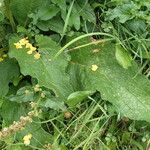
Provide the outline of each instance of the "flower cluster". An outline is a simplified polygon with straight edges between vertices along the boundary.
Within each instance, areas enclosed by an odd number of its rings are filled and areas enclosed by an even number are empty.
[[[37,48],[32,45],[29,41],[27,37],[22,39],[18,41],[20,42],[14,43],[14,44],[17,50],[18,49],[22,49],[23,47],[24,46],[27,50],[28,48],[27,54],[32,55],[30,54],[34,54],[34,58],[37,59],[39,59],[41,55],[39,54],[41,53],[37,52]]]
[[[34,117],[38,117],[42,112],[42,110],[38,108],[38,102],[30,102],[31,109],[33,109]]]
[[[32,139],[32,134],[28,134],[24,136],[23,139],[25,145],[28,146],[30,143],[31,137]]]
[[[27,116],[23,117],[25,116],[21,116],[19,121],[15,122],[17,121],[12,122],[14,123],[8,127],[3,128],[0,132],[0,139],[2,139],[6,138],[11,135],[23,129],[24,129],[25,125],[28,123],[32,122],[32,118],[34,115],[35,114],[34,111],[30,111],[32,112],[29,112]]]
[[[38,84],[36,84],[34,88],[34,91],[37,92],[42,91],[42,90]]]
[[[37,83],[34,87],[34,90],[37,94],[37,92],[41,92],[40,93],[41,98],[45,98],[46,95],[45,94],[42,90],[38,84]]]

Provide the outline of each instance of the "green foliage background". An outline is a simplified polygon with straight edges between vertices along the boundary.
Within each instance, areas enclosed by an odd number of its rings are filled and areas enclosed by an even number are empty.
[[[150,27],[150,2],[147,0],[139,1],[119,0],[105,0],[101,1],[97,0],[86,1],[74,0],[38,0],[0,0],[0,125],[1,131],[10,126],[14,121],[18,121],[21,116],[27,116],[28,112],[35,110],[41,112],[33,118],[33,122],[26,125],[23,130],[15,133],[4,139],[0,137],[1,142],[0,145],[1,149],[16,150],[45,149],[64,150],[71,149],[75,150],[80,149],[86,150],[109,149],[138,149],[143,150],[149,148],[150,126],[150,83],[149,79],[150,73],[150,54],[149,50],[150,46]],[[37,48],[36,52],[40,53],[41,57],[36,60],[33,55],[29,55],[26,48],[16,49],[14,44],[24,37],[28,37],[30,43]],[[23,142],[23,137],[29,133],[33,135],[30,145],[25,146]],[[38,83],[40,90],[38,91],[34,90]],[[35,108],[31,108],[31,102],[36,104]],[[97,66],[96,70],[91,69],[93,65]]]

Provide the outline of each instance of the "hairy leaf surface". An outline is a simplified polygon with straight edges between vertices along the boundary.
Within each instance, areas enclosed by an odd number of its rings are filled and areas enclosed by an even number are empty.
[[[70,52],[72,56],[72,61],[77,64],[79,64],[81,68],[85,68],[85,72],[86,76],[84,84],[85,90],[97,90],[101,92],[102,98],[109,101],[115,106],[117,110],[121,115],[126,116],[132,119],[141,120],[145,120],[150,122],[150,82],[147,78],[140,74],[135,77],[135,73],[136,74],[138,70],[137,66],[134,62],[133,65],[127,69],[122,68],[118,63],[115,57],[115,45],[110,43],[102,43],[102,44],[91,46],[87,46],[79,49],[73,50]],[[84,39],[84,40],[78,42],[71,47],[75,47],[87,43],[92,42],[88,39]],[[92,70],[92,65],[96,65],[98,67],[97,70]]]
[[[21,69],[21,72],[25,75],[30,75],[33,77],[38,79],[40,85],[48,88],[53,90],[57,97],[65,98],[71,93],[73,92],[72,87],[69,83],[69,77],[66,73],[66,68],[68,64],[67,60],[68,58],[67,56],[63,55],[54,60],[52,60],[53,57],[60,48],[55,42],[51,40],[51,38],[44,36],[36,36],[37,46],[38,44],[39,49],[38,49],[41,54],[41,58],[37,60],[35,60],[33,54],[31,55],[27,54],[27,49],[25,48],[20,49],[16,49],[13,43],[18,41],[20,39],[16,38],[13,38],[10,42],[10,50],[11,48],[10,55],[11,57],[15,57],[18,61]]]

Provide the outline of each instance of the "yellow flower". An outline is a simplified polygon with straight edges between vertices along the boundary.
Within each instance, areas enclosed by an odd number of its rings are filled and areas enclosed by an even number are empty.
[[[92,71],[96,71],[98,68],[98,66],[94,64],[95,65],[92,65],[91,69]]]
[[[30,49],[32,51],[36,51],[36,47],[31,46]]]
[[[17,47],[15,48],[18,49],[22,48],[22,45],[18,42],[13,44]]]
[[[32,46],[32,44],[30,43],[26,43],[26,48],[31,48]]]
[[[39,59],[41,55],[40,53],[36,53],[34,56],[35,59]]]
[[[0,61],[1,63],[4,59],[0,57]]]
[[[20,40],[19,39],[19,43],[22,45],[25,45],[30,42],[25,38],[24,38]]]
[[[27,134],[29,135],[25,135],[23,138],[24,143],[27,147],[30,143],[30,141],[32,137],[32,134]]]
[[[34,51],[29,50],[28,52],[27,50],[27,54],[31,55],[33,52]]]

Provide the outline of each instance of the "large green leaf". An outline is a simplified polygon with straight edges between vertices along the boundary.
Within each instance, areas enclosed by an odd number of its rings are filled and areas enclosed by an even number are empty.
[[[54,5],[47,5],[49,6],[44,7],[46,6],[40,8],[38,11],[38,18],[41,20],[48,20],[55,16],[59,11],[59,8]]]
[[[57,97],[61,97],[63,99],[67,97],[71,92],[72,94],[72,87],[69,83],[69,77],[66,73],[66,68],[68,64],[67,60],[69,56],[63,55],[54,60],[52,60],[54,55],[60,48],[55,42],[51,40],[51,38],[44,36],[36,36],[37,46],[38,44],[39,49],[38,49],[41,54],[41,58],[37,60],[35,60],[33,55],[31,55],[27,54],[27,49],[25,48],[20,49],[16,49],[13,43],[17,42],[20,39],[16,37],[10,40],[10,51],[9,55],[12,57],[15,57],[18,61],[20,66],[21,72],[25,75],[30,75],[33,77],[38,79],[40,85],[48,88],[53,90]]]
[[[8,59],[2,62],[0,62],[0,97],[2,97],[6,95],[9,89],[8,83],[9,84],[13,79],[13,78],[17,77],[19,74],[19,68],[15,61],[11,59]]]
[[[140,74],[135,77],[134,77],[137,73],[138,69],[137,65],[133,62],[132,66],[127,69],[122,68],[118,63],[115,57],[115,44],[109,43],[102,43],[104,44],[84,47],[70,52],[72,57],[72,62],[79,64],[79,65],[81,69],[85,68],[85,69],[84,73],[86,77],[84,83],[85,90],[97,90],[101,92],[101,94],[102,98],[111,102],[116,108],[116,109],[121,115],[126,116],[132,119],[150,121],[150,82],[147,78]],[[73,45],[71,46],[74,47],[87,43],[91,42],[90,39],[83,39],[85,40],[81,40]],[[93,71],[92,69],[92,65],[97,65],[97,70]]]
[[[33,12],[40,6],[46,5],[46,0],[44,4],[43,1],[44,0],[12,0],[11,3],[11,9],[13,14],[15,18],[18,22],[21,25],[25,25],[26,21],[27,23],[28,15]]]
[[[45,21],[39,20],[36,25],[37,25],[38,28],[43,31],[47,31],[51,30],[61,34],[63,33],[63,28],[64,24],[63,20],[59,17],[56,16],[51,19],[47,21]]]

